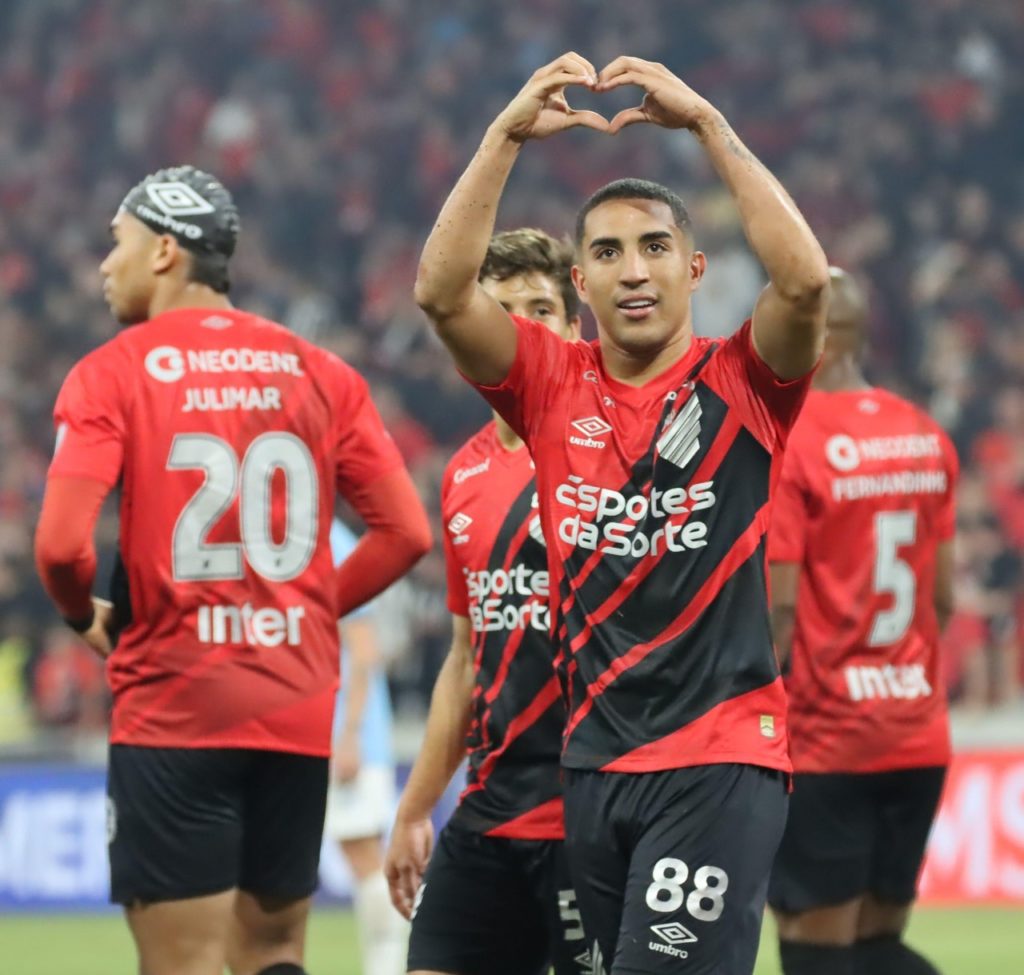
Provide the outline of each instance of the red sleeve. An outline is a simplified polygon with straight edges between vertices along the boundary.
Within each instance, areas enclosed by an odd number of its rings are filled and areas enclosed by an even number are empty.
[[[87,619],[93,611],[91,598],[97,560],[93,536],[100,510],[110,488],[106,483],[90,478],[55,476],[51,472],[47,484],[35,538],[35,556],[38,573],[45,589],[65,617],[76,620]]]
[[[446,605],[451,613],[465,617],[469,617],[469,605],[466,578],[457,558],[453,541],[453,534],[449,527],[451,513],[447,505],[451,482],[452,468],[450,464],[444,475],[441,491],[441,499],[443,546],[446,571],[447,587]]]
[[[345,616],[377,595],[406,573],[430,548],[432,540],[428,518],[408,472],[402,467],[346,496],[368,527],[352,553],[341,565],[336,574],[339,617]]]
[[[809,513],[807,502],[809,487],[802,468],[798,443],[793,441],[787,449],[784,456],[782,473],[772,497],[771,520],[767,538],[767,552],[769,562],[792,562],[799,563],[803,561]]]
[[[540,323],[512,315],[518,330],[518,337],[515,361],[505,381],[495,387],[472,383],[490,404],[525,442],[530,443],[533,424],[543,415],[549,396],[561,388],[568,363],[568,351],[571,345]]]
[[[745,423],[754,435],[771,451],[784,444],[799,414],[811,385],[815,370],[793,380],[780,380],[753,347],[752,324],[749,319],[736,333],[726,340],[722,358],[733,404],[740,409]]]
[[[956,490],[959,477],[959,461],[955,446],[944,432],[940,435],[944,446],[944,455],[946,460],[948,481],[947,489],[940,512],[937,527],[939,541],[949,541],[954,537],[956,530]]]
[[[56,449],[50,468],[50,476],[90,478],[111,487],[120,479],[126,435],[124,380],[130,373],[127,363],[119,363],[120,347],[108,343],[85,358],[74,367],[65,380],[55,405],[54,418],[57,431]]]
[[[397,446],[385,427],[371,399],[367,383],[356,371],[338,360],[336,364],[343,370],[342,377],[345,385],[339,409],[339,431],[336,449],[336,483],[341,494],[354,504],[352,494],[365,493],[366,488],[385,475],[400,469],[404,471],[404,464]]]

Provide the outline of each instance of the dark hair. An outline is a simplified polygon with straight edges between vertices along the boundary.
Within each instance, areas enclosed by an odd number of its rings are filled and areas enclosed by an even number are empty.
[[[549,277],[557,284],[562,298],[567,318],[572,320],[579,312],[579,299],[571,278],[571,269],[573,262],[573,248],[567,239],[558,240],[542,230],[531,228],[522,228],[496,234],[491,241],[478,276],[480,280],[487,278],[503,281],[515,276],[534,272]]]
[[[577,215],[575,229],[575,240],[577,247],[583,242],[586,218],[593,209],[609,200],[630,199],[642,199],[663,202],[670,208],[674,222],[686,238],[692,242],[693,236],[691,220],[682,199],[675,192],[660,184],[646,180],[634,178],[625,178],[606,184],[591,195],[582,206]]]
[[[188,281],[207,286],[219,293],[226,294],[230,291],[230,281],[228,265],[228,258],[219,253],[202,253],[186,250],[189,260]]]

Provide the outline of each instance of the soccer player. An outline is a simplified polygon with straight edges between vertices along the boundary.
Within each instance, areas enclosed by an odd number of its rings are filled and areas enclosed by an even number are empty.
[[[533,464],[523,440],[497,415],[450,460],[442,486],[442,514],[453,642],[433,692],[426,737],[401,800],[387,861],[394,902],[408,915],[416,902],[408,964],[409,972],[490,975],[546,972],[550,962],[558,975],[579,975],[586,953],[565,858],[559,756],[566,712],[554,666],[555,653],[549,632],[547,559],[537,511]],[[497,234],[489,244],[479,275],[482,288],[508,312],[540,322],[562,340],[579,338],[578,298],[571,280],[572,248],[537,230],[523,229]],[[458,807],[433,850],[433,832],[429,816],[459,766],[464,752],[469,752],[469,777]]]
[[[55,407],[57,438],[36,538],[36,561],[45,586],[68,623],[106,660],[114,701],[107,777],[112,901],[123,904],[144,975],[220,975],[226,960],[236,975],[301,975],[306,917],[317,876],[338,668],[337,619],[376,594],[409,568],[431,543],[428,522],[401,459],[370,400],[365,381],[341,361],[271,322],[233,308],[228,299],[229,263],[240,225],[231,196],[215,178],[188,166],[156,172],[129,191],[112,222],[113,247],[101,266],[106,300],[125,330],[77,363],[64,382]],[[102,500],[119,484],[122,570],[116,605],[91,598],[96,562],[92,534]],[[338,491],[352,503],[370,529],[336,573],[328,536]]]
[[[335,710],[331,784],[328,795],[324,834],[338,844],[351,870],[354,883],[353,897],[364,975],[401,975],[406,971],[407,923],[391,904],[384,872],[384,837],[392,822],[396,800],[395,769],[391,737],[392,713],[387,683],[375,630],[375,604],[367,604],[342,621],[341,685]],[[342,565],[357,545],[356,536],[337,518],[331,528],[331,546],[335,564]]]
[[[600,71],[571,52],[538,71],[493,123],[439,216],[422,256],[415,293],[458,365],[524,441],[534,457],[541,520],[548,553],[550,606],[570,708],[563,753],[567,850],[595,970],[617,973],[677,972],[683,958],[688,975],[743,975],[753,969],[770,868],[787,807],[785,697],[772,646],[764,553],[770,489],[786,438],[806,394],[821,348],[829,278],[823,250],[781,185],[744,146],[719,111],[661,65],[623,56]],[[769,279],[748,323],[722,342],[693,336],[690,299],[706,267],[681,199],[665,187],[632,178],[599,189],[578,213],[574,283],[597,320],[596,343],[566,343],[529,318],[510,315],[477,279],[503,186],[524,143],[580,124],[611,135],[639,121],[691,130],[735,199],[745,232]],[[570,108],[563,90],[572,84],[601,94],[630,84],[644,90],[643,104],[611,119]]]
[[[936,969],[901,941],[950,754],[946,699],[939,656],[939,634],[952,610],[955,451],[939,426],[912,403],[867,383],[860,366],[865,343],[866,303],[858,284],[844,272],[833,268],[826,349],[810,395],[789,442],[769,536],[774,624],[779,655],[789,660],[790,737],[795,779],[789,818],[772,875],[769,900],[778,920],[782,964],[786,975],[935,975]]]

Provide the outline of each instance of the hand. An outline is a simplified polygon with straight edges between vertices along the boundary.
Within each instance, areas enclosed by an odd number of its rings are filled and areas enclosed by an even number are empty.
[[[80,634],[82,638],[102,659],[106,659],[113,650],[113,640],[111,635],[114,622],[114,608],[112,603],[104,599],[93,597],[94,619],[89,629]]]
[[[332,756],[332,774],[335,781],[339,783],[348,783],[355,779],[360,769],[361,761],[358,732],[345,730],[335,741]]]
[[[648,122],[667,128],[686,128],[696,132],[709,124],[719,114],[713,105],[690,88],[663,65],[632,57],[622,56],[613,61],[600,72],[595,91],[606,92],[623,86],[634,85],[643,89],[645,94],[641,105],[621,111],[611,120],[608,130],[609,134],[616,134],[625,126],[639,122]]]
[[[395,823],[386,855],[384,869],[393,905],[407,920],[411,919],[417,893],[429,860],[433,845],[433,827],[429,818],[404,821],[400,817]]]
[[[598,79],[596,71],[591,63],[572,51],[537,70],[523,88],[496,119],[494,123],[507,138],[518,143],[531,139],[541,139],[563,130],[577,126],[585,126],[604,132],[609,132],[609,121],[599,114],[591,111],[576,111],[569,106],[564,94],[565,87],[573,85],[594,89]]]

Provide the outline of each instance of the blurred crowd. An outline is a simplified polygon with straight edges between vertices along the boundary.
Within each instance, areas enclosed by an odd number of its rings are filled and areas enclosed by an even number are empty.
[[[111,218],[126,189],[155,168],[187,161],[216,172],[234,192],[243,215],[243,239],[232,269],[236,302],[280,321],[340,354],[369,376],[380,408],[435,514],[440,474],[454,447],[487,418],[485,407],[455,374],[410,298],[418,254],[438,209],[491,119],[534,69],[570,48],[601,66],[622,52],[664,62],[715,103],[794,195],[835,262],[856,273],[870,288],[873,327],[871,376],[927,405],[952,434],[963,460],[956,616],[947,640],[949,680],[959,703],[979,709],[1020,699],[1024,525],[1024,109],[1024,7],[1019,0],[731,0],[727,4],[674,0],[484,3],[465,0],[385,0],[328,4],[303,0],[11,0],[0,6],[0,504],[0,742],[37,726],[102,727],[104,685],[95,665],[56,621],[31,568],[31,539],[53,437],[49,413],[59,384],[76,359],[114,333],[97,276]],[[689,134],[633,127],[614,139],[583,131],[526,147],[506,194],[499,226],[535,225],[563,234],[585,194],[612,178],[634,174],[664,182],[683,193],[711,267],[695,313],[699,331],[725,333],[741,324],[763,280],[746,248],[733,206]],[[448,640],[440,556],[434,554],[392,599],[385,639],[401,704],[421,708]],[[633,102],[636,93],[613,93],[598,106],[607,113]],[[109,514],[101,532],[106,552],[117,537]],[[569,100],[593,108],[592,95]]]

